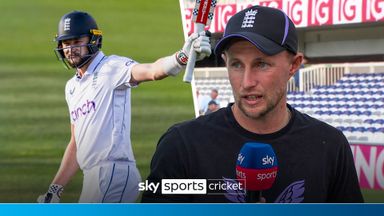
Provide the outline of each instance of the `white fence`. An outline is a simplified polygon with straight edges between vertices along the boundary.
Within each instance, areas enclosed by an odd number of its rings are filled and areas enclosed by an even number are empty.
[[[346,70],[345,66],[341,64],[336,64],[338,65],[316,65],[301,69],[297,72],[299,77],[299,84],[298,82],[299,89],[288,89],[288,91],[297,90],[306,92],[310,90],[315,86],[332,85],[344,75]]]
[[[333,84],[344,76],[344,74],[355,73],[369,73],[384,72],[384,62],[371,62],[369,63],[355,63],[333,64],[327,64],[315,65],[305,68],[301,69],[299,72],[299,84],[294,86],[292,84],[293,80],[291,79],[288,85],[288,91],[293,91],[297,90],[302,91],[306,92],[311,90],[314,86],[332,85]],[[299,88],[297,89],[297,85]]]

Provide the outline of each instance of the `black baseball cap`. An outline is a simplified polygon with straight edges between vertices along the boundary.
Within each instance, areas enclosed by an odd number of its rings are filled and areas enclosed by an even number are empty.
[[[297,53],[298,46],[298,42],[296,29],[292,21],[284,12],[279,9],[261,6],[253,6],[237,13],[229,19],[228,23],[227,23],[223,37],[217,44],[215,48],[215,53],[218,57],[225,50],[232,39],[241,38],[247,40],[256,46],[259,50],[268,55],[274,55],[284,50],[288,51],[295,54]]]
[[[212,100],[210,101],[209,101],[208,105],[218,105],[218,103],[216,101]]]

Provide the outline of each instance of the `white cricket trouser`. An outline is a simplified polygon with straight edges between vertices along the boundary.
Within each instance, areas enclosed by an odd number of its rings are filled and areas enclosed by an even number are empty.
[[[105,162],[99,165],[95,166],[88,170],[83,170],[84,175],[82,192],[79,201],[81,203],[118,203],[135,202],[139,195],[138,186],[139,182],[141,182],[141,177],[135,163],[118,161]]]

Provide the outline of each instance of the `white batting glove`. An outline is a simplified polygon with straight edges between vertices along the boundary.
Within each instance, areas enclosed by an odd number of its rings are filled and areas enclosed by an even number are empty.
[[[195,52],[196,52],[196,60],[198,61],[210,56],[212,51],[211,50],[210,40],[209,37],[210,37],[210,33],[205,31],[203,31],[199,33],[194,33],[189,36],[182,49],[182,53],[183,51],[188,56],[192,47]]]
[[[38,203],[58,203],[60,202],[60,198],[64,188],[63,187],[62,185],[55,184],[51,184],[48,189],[47,193],[44,194],[39,196],[37,200]]]
[[[211,47],[209,41],[210,33],[203,31],[199,33],[194,33],[190,35],[184,44],[182,50],[178,51],[175,55],[171,56],[165,57],[163,66],[166,74],[173,76],[177,75],[182,69],[184,69],[188,61],[188,56],[190,52],[191,48],[196,52],[196,60],[198,61],[210,56],[212,51],[211,52]]]

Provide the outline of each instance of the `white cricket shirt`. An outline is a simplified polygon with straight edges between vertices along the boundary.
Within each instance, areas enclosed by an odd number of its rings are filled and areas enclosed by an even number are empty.
[[[81,78],[76,75],[67,82],[65,89],[66,100],[68,105],[71,124],[74,124],[74,133],[77,149],[77,160],[81,169],[88,169],[104,161],[135,161],[132,150],[130,137],[131,115],[130,89],[132,84],[129,83],[131,76],[131,68],[138,63],[126,57],[114,56],[106,56],[100,51],[89,66],[87,70]]]

